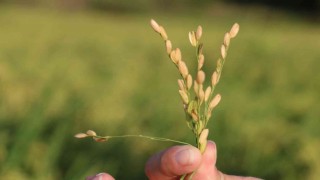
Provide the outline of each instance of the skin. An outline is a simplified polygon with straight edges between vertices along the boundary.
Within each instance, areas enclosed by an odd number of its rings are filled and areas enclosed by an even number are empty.
[[[250,177],[246,177],[227,175],[222,173],[216,168],[217,152],[216,146],[214,142],[209,141],[206,149],[203,156],[198,149],[192,146],[187,145],[181,146],[174,146],[167,149],[152,156],[147,162],[145,168],[145,172],[147,176],[150,180],[179,180],[180,177],[185,174],[189,174],[188,177],[192,174],[192,172],[196,171],[191,180],[261,180],[258,178]],[[88,177],[87,176],[87,180],[115,180],[112,176],[106,173],[101,173],[94,176]]]

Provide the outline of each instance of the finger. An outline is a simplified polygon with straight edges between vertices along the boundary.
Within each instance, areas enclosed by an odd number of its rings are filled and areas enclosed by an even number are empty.
[[[106,173],[100,173],[94,176],[87,177],[86,180],[115,180],[112,176]]]
[[[251,177],[245,177],[222,174],[216,167],[217,155],[217,151],[216,144],[212,141],[208,141],[206,149],[203,155],[202,162],[200,166],[196,172],[193,176],[193,180],[260,180],[262,179]]]
[[[192,172],[198,168],[201,162],[202,157],[200,151],[196,148],[192,146],[188,145],[186,146],[175,146],[170,148],[151,157],[146,164],[145,170],[146,174],[150,180],[172,180],[179,176]]]
[[[221,179],[221,175],[219,171],[218,171],[216,167],[217,153],[216,144],[212,141],[208,141],[206,149],[203,155],[202,161],[200,167],[198,168],[193,176],[193,180],[219,180]]]

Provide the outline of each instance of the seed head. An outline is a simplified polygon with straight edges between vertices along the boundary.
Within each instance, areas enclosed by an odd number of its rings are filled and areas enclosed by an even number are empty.
[[[159,26],[159,32],[161,36],[163,39],[164,40],[166,41],[168,38],[167,34],[165,30],[162,26]]]
[[[191,45],[195,47],[197,45],[197,41],[195,32],[194,31],[190,31],[192,32],[189,32],[189,40],[191,44]]]
[[[221,56],[224,60],[226,57],[226,49],[225,45],[222,45],[221,48]]]
[[[204,55],[202,54],[200,54],[198,60],[198,70],[199,70],[203,67],[204,63]]]
[[[200,39],[202,35],[202,27],[199,25],[196,32],[196,39],[199,40],[200,40]]]
[[[227,32],[224,37],[224,44],[227,48],[229,46],[230,42],[230,38],[231,38],[229,33]]]
[[[188,74],[186,82],[187,82],[187,89],[189,90],[191,88],[192,84],[192,76],[189,74]]]
[[[206,102],[207,102],[210,96],[211,92],[211,86],[210,87],[209,85],[205,91],[205,99],[204,97],[205,101]]]
[[[84,138],[88,137],[88,135],[84,133],[79,133],[73,136],[76,138]]]
[[[178,65],[178,68],[180,72],[184,79],[186,79],[188,74],[189,74],[188,71],[188,69],[184,61],[180,61]]]
[[[222,67],[222,60],[219,58],[217,61],[217,65],[216,70],[218,73],[221,73]]]
[[[93,130],[89,130],[85,133],[89,136],[96,136],[97,135],[96,132],[92,131]]]
[[[184,104],[188,104],[189,103],[189,99],[188,96],[185,91],[181,90],[179,90],[179,93],[182,99]]]
[[[179,63],[175,58],[175,52],[176,54],[175,50],[172,50],[169,56],[170,56],[170,58],[173,62],[174,64],[178,64]]]
[[[182,79],[178,79],[178,83],[179,89],[184,91],[185,89],[185,84],[183,80]]]
[[[199,83],[198,85],[197,81],[194,81],[194,91],[196,95],[196,96],[200,96],[198,95],[199,93]]]
[[[166,50],[168,54],[170,54],[172,50],[172,44],[170,40],[166,40],[166,44],[165,44],[166,46]]]
[[[178,62],[181,61],[181,52],[179,48],[176,48],[175,53],[175,58]]]
[[[93,137],[93,139],[97,142],[105,142],[109,139],[105,138],[101,138]]]
[[[150,23],[155,32],[160,33],[161,29],[160,31],[160,26],[159,25],[155,20],[151,19]]]
[[[221,95],[219,94],[217,94],[211,101],[209,105],[209,107],[211,110],[215,108],[217,106],[221,99]]]
[[[217,82],[218,84],[218,74],[216,71],[212,74],[211,81],[213,87],[216,86]]]
[[[191,116],[194,121],[198,121],[199,119],[197,114],[193,112],[192,111]]]
[[[176,64],[180,64],[179,63],[181,60],[181,52],[179,48],[175,48],[177,49],[171,51],[170,56],[171,60]]]
[[[201,70],[199,71],[198,71],[197,75],[197,79],[196,79],[198,84],[203,84],[205,80],[205,73]]]
[[[208,135],[209,133],[209,129],[203,129],[200,135],[199,140],[200,144],[206,144]]]
[[[238,35],[239,29],[239,24],[237,23],[235,23],[232,27],[230,31],[230,37],[232,38],[236,37],[237,33]]]
[[[201,84],[199,87],[199,95],[198,96],[200,100],[200,105],[202,103],[205,98],[205,93],[203,89],[203,85]]]

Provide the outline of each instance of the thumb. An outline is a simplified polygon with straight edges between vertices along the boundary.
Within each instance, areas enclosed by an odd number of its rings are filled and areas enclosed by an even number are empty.
[[[146,174],[150,180],[169,180],[176,179],[176,177],[192,172],[197,169],[200,165],[202,157],[200,151],[196,148],[187,144],[186,146],[174,146],[159,153],[151,157],[146,164],[145,169]]]

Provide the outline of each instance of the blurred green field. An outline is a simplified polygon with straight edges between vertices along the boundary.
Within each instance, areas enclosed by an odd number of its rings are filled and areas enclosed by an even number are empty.
[[[218,144],[218,166],[224,173],[255,176],[267,179],[305,179],[316,180],[320,175],[320,124],[319,120],[320,114],[320,24],[297,16],[258,8],[223,6],[195,9],[192,13],[168,12],[129,13],[69,12],[38,8],[26,8],[15,6],[0,6],[0,179],[80,179],[98,172],[107,171],[119,179],[147,179],[144,175],[144,164],[150,155],[174,144],[135,139],[125,140],[111,140],[107,143],[96,143],[88,139],[79,140],[72,137],[76,133],[92,129],[103,135],[140,134],[172,138],[192,143],[194,140],[185,123],[176,81],[179,76],[175,68],[166,56],[162,40],[149,26],[149,19],[154,18],[165,27],[174,47],[180,47],[188,65],[195,68],[194,51],[188,41],[187,33],[201,24],[204,30],[203,41],[205,46],[206,64],[206,72],[211,73],[214,68],[224,33],[237,21],[240,25],[240,32],[237,38],[232,41],[225,68],[217,92],[222,93],[222,101],[216,110],[210,123],[211,134],[208,136]]]

